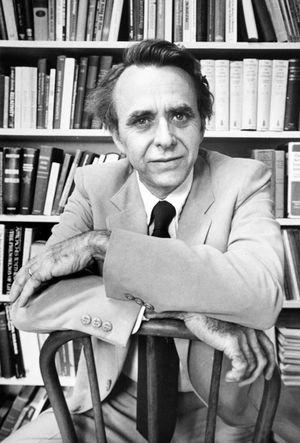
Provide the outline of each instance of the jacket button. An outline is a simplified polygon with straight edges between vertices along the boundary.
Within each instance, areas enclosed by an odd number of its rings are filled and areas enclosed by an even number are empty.
[[[83,315],[82,315],[80,320],[81,320],[82,325],[89,325],[91,322],[91,316],[89,314],[85,314]]]
[[[96,317],[92,319],[92,327],[95,328],[100,328],[102,324],[102,320],[98,317]]]
[[[102,325],[102,327],[103,331],[107,333],[111,331],[113,328],[112,323],[108,321],[104,321]]]
[[[149,303],[145,303],[144,305],[146,309],[146,310],[151,311],[155,310],[154,309],[154,306]]]
[[[109,391],[111,387],[112,383],[112,381],[113,380],[109,379],[106,381],[106,391]]]
[[[144,305],[144,304],[143,300],[137,297],[136,296],[135,301],[138,305],[142,305],[140,306]]]

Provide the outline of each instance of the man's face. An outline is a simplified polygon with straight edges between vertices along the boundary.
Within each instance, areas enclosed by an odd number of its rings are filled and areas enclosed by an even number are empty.
[[[114,140],[121,151],[126,154],[131,164],[138,172],[141,180],[148,189],[159,198],[164,198],[184,181],[195,163],[202,138],[200,115],[197,106],[197,97],[193,81],[187,73],[179,68],[169,66],[163,67],[148,66],[144,67],[132,66],[124,71],[117,82],[113,95],[119,125],[118,132],[114,134]]]

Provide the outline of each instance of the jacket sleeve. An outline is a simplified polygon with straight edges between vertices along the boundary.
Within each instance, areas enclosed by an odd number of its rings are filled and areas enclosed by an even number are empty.
[[[158,239],[116,228],[112,233],[104,268],[104,280],[108,296],[122,300],[130,294],[132,298],[140,297],[143,302],[152,304],[156,311],[176,310],[200,312],[219,319],[259,329],[267,329],[273,325],[281,308],[283,299],[283,250],[280,229],[272,214],[272,203],[270,199],[270,174],[261,163],[246,173],[236,197],[234,207],[230,219],[230,227],[225,250],[218,249],[208,237],[206,244],[198,244],[190,245],[179,239]],[[215,225],[222,227],[222,213],[216,214],[211,213]]]

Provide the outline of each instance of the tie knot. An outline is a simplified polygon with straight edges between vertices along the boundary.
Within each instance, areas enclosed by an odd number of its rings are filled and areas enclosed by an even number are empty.
[[[161,237],[170,237],[168,232],[168,228],[172,220],[175,216],[176,212],[174,206],[170,203],[164,200],[165,201],[159,201],[153,208],[151,216],[151,221],[155,220],[154,221],[154,228],[152,236]]]

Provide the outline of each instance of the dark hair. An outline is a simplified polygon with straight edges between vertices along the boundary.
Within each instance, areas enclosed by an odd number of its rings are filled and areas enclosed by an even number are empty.
[[[189,74],[194,83],[197,94],[197,98],[198,108],[201,120],[202,128],[204,131],[206,118],[210,118],[212,114],[213,97],[209,90],[209,86],[205,76],[201,76],[200,62],[186,49],[170,42],[162,40],[144,40],[131,46],[123,52],[123,62],[114,66],[102,79],[100,83],[97,87],[89,96],[88,110],[99,118],[100,121],[110,130],[118,130],[118,119],[113,100],[113,91],[117,81],[126,68],[133,65],[140,66],[146,66],[153,65],[158,67],[167,66],[174,66],[180,68]]]

